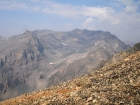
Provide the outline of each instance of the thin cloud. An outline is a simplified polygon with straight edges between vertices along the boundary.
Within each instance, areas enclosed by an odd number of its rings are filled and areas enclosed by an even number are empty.
[[[19,2],[12,0],[13,1],[5,0],[0,0],[1,4],[0,2],[0,9],[9,10],[23,9],[28,9],[28,6],[24,3]]]
[[[87,18],[84,22],[83,21],[82,27],[87,29],[87,28],[91,30],[95,30],[95,27],[93,26],[95,21],[92,17]]]
[[[41,0],[43,1],[39,0],[33,0],[29,2],[20,2],[17,0],[10,1],[4,0],[6,1],[1,1],[0,5],[0,9],[17,10],[15,9],[19,10],[18,9],[24,10],[25,9],[29,11],[35,11],[39,12],[38,11],[48,14],[53,14],[65,17],[71,17],[69,18],[76,16],[74,17],[87,16],[93,16],[97,17],[100,16],[104,16],[104,17],[109,14],[106,13],[113,10],[112,9],[107,7],[103,8],[99,7],[95,7],[79,6],[74,6],[70,4],[62,4],[49,1]]]

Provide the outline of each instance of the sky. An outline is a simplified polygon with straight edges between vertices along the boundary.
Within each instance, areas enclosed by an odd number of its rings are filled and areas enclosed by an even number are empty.
[[[69,31],[77,28],[80,29],[97,30],[108,31],[115,35],[123,41],[130,41],[134,43],[139,42],[140,42],[140,0],[0,0],[0,36],[9,37],[15,35],[17,35],[23,33],[27,30],[33,31],[34,30],[43,30],[45,29],[57,31]]]

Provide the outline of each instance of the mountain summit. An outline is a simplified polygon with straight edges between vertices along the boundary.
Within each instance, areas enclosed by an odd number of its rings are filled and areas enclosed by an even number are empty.
[[[60,32],[48,30],[43,30],[27,31],[22,34],[0,40],[0,100],[11,98],[22,94],[34,91],[60,83],[82,75],[99,68],[102,62],[108,60],[109,57],[115,53],[125,50],[129,47],[121,41],[114,35],[108,32],[100,31],[93,31],[76,29],[68,32]]]

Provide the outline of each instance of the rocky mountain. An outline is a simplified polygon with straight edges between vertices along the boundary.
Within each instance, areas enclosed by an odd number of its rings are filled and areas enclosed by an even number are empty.
[[[1,102],[0,104],[3,105],[32,105],[139,105],[140,103],[140,43],[137,43],[134,48],[134,52],[132,53],[128,56],[116,63],[111,65],[106,66],[100,69],[92,71],[92,72],[75,79],[64,82],[56,86],[55,86],[27,94],[25,94],[15,98]]]
[[[2,39],[0,42],[0,100],[11,98],[19,95],[48,87],[82,75],[87,73],[100,67],[101,63],[106,60],[112,55],[117,52],[119,52],[127,49],[129,47],[121,41],[114,35],[108,32],[98,31],[93,31],[76,29],[68,32],[59,32],[47,30],[43,30],[27,31],[25,33],[11,37]]]

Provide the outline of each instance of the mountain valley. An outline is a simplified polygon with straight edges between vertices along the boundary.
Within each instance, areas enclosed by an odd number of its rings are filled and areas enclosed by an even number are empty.
[[[34,91],[59,84],[59,83],[81,76],[101,67],[104,61],[108,60],[112,55],[118,52],[123,51],[129,48],[129,46],[125,44],[114,35],[108,32],[100,31],[95,31],[75,29],[71,31],[65,32],[60,32],[48,30],[43,30],[27,31],[22,34],[7,38],[0,38],[0,100],[4,100],[26,93]]]

